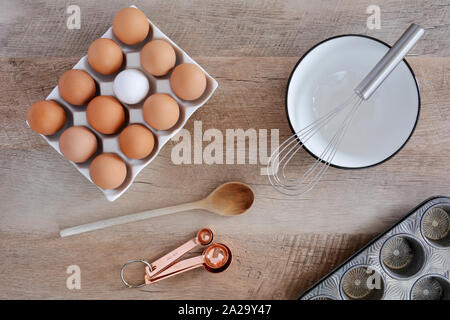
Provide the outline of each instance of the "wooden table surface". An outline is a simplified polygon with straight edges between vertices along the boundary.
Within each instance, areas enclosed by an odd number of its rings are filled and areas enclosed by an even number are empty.
[[[232,128],[280,129],[280,141],[290,134],[285,112],[284,95],[289,74],[301,55],[318,42],[334,35],[355,33],[373,36],[391,44],[412,21],[426,27],[426,33],[407,59],[415,73],[421,89],[422,107],[417,129],[407,145],[393,159],[370,169],[352,171],[331,168],[324,179],[312,192],[301,198],[289,198],[274,191],[266,177],[259,174],[261,166],[249,164],[221,165],[174,165],[170,156],[175,142],[168,143],[154,162],[141,172],[136,181],[122,197],[111,203],[70,164],[25,125],[26,111],[32,103],[47,96],[63,72],[73,66],[87,51],[89,44],[104,33],[111,24],[114,13],[131,3],[106,0],[75,1],[81,7],[81,30],[68,30],[66,9],[73,1],[27,1],[3,0],[0,12],[0,285],[0,298],[48,298],[219,299],[295,299],[312,284],[342,262],[376,235],[390,226],[420,202],[432,195],[450,195],[450,5],[448,0],[428,1],[376,0],[381,10],[381,30],[368,30],[366,9],[374,1],[300,1],[256,0],[138,1],[134,2],[164,32],[197,61],[219,82],[219,88],[208,103],[188,121],[186,128],[192,133],[195,120],[202,120],[203,129],[216,128],[223,132]],[[214,228],[216,239],[229,244],[233,250],[234,262],[225,273],[214,275],[199,269],[141,289],[125,289],[119,278],[120,267],[125,261],[137,258],[154,259],[193,236],[203,226]],[[198,211],[163,217],[63,239],[58,237],[59,228],[199,199],[221,183],[231,180],[245,181],[255,189],[256,201],[252,213],[234,218],[224,218]],[[81,270],[81,290],[70,290],[66,288],[67,268],[77,264]]]

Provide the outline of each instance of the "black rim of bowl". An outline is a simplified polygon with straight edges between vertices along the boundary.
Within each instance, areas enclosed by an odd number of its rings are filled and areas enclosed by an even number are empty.
[[[290,84],[292,79],[293,75],[299,66],[303,59],[317,47],[326,42],[337,38],[348,37],[358,37],[367,38],[378,42],[384,45],[389,48],[391,48],[391,46],[383,41],[373,37],[364,35],[354,34],[346,34],[342,35],[339,35],[328,38],[318,43],[305,52],[302,56],[297,62],[292,71],[289,77],[288,82],[286,87],[285,102],[285,110],[288,121],[291,131],[295,134],[296,132],[292,124],[288,110],[288,96]],[[408,137],[402,145],[393,153],[388,157],[384,159],[377,163],[366,166],[358,167],[351,167],[341,166],[330,163],[330,166],[335,168],[352,170],[359,169],[374,167],[383,163],[389,160],[399,153],[408,142],[413,134],[416,128],[418,121],[420,113],[421,105],[421,99],[420,92],[417,80],[415,75],[411,67],[405,59],[401,60],[404,62],[410,71],[415,83],[418,97],[417,116],[414,125]],[[311,156],[318,160],[323,161],[305,146],[303,146],[304,150],[308,152]],[[296,138],[301,141],[298,137]]]

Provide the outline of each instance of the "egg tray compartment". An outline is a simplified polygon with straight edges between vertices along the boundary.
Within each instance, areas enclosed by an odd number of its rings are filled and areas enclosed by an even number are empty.
[[[351,294],[361,294],[361,299],[372,300],[407,300],[419,297],[425,299],[439,296],[443,300],[450,300],[450,232],[439,241],[428,239],[423,233],[422,223],[424,216],[434,208],[441,208],[450,216],[450,197],[438,196],[429,199],[423,202],[409,213],[400,221],[376,238],[315,284],[302,295],[298,300],[351,300],[355,297],[349,297],[345,291],[352,290]],[[379,285],[369,294],[349,288],[349,274],[361,267],[371,267],[371,276],[375,271],[378,275]],[[386,246],[393,246],[401,253],[402,243],[390,240],[398,238],[404,239],[411,250],[411,256],[403,260],[395,260],[395,255],[389,256],[391,260],[387,261],[386,256],[382,256],[382,252],[386,252]],[[425,284],[431,287],[424,289]],[[389,268],[385,263],[391,264]]]
[[[113,201],[120,197],[131,185],[140,171],[153,161],[163,147],[185,124],[195,111],[208,101],[218,86],[217,81],[213,78],[197,63],[163,33],[148,19],[151,28],[147,37],[142,43],[135,45],[127,45],[118,40],[114,35],[111,26],[102,37],[112,39],[121,47],[124,54],[124,62],[120,69],[112,75],[103,75],[95,71],[88,63],[87,55],[81,58],[73,68],[84,70],[92,76],[96,83],[97,89],[96,96],[101,95],[115,96],[113,90],[113,82],[116,75],[126,69],[136,69],[141,71],[147,76],[150,86],[149,94],[139,103],[134,105],[128,105],[121,102],[126,112],[126,121],[122,129],[129,124],[140,124],[152,131],[155,137],[155,146],[151,154],[143,159],[131,159],[125,156],[119,146],[118,139],[120,132],[112,135],[101,134],[91,127],[87,121],[85,112],[87,105],[81,106],[74,106],[65,101],[60,95],[56,86],[48,96],[46,100],[55,100],[65,108],[67,119],[65,126],[57,134],[49,136],[40,135],[60,154],[59,145],[59,138],[63,131],[71,126],[84,126],[90,129],[96,135],[99,147],[95,155],[86,162],[78,164],[70,161],[88,180],[92,182],[89,173],[89,165],[95,156],[102,153],[114,153],[118,155],[125,161],[127,168],[127,176],[122,185],[115,189],[101,190],[109,201]],[[140,52],[146,43],[155,39],[163,39],[172,45],[176,54],[176,66],[182,63],[192,63],[198,66],[205,74],[207,82],[206,88],[201,97],[193,101],[186,101],[179,98],[171,89],[169,80],[172,69],[167,75],[160,77],[153,76],[143,69],[140,63]],[[150,127],[143,119],[142,108],[145,99],[155,93],[167,93],[177,101],[180,109],[180,118],[173,128],[166,131],[156,130]]]

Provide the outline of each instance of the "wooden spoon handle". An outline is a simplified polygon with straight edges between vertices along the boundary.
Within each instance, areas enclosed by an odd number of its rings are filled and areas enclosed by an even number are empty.
[[[122,224],[139,221],[154,217],[161,216],[184,211],[201,208],[200,200],[196,202],[188,203],[169,207],[145,211],[138,213],[108,219],[64,229],[60,231],[60,237],[66,237],[78,234]]]

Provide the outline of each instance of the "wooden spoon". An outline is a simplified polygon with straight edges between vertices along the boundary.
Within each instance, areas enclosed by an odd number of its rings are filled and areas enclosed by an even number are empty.
[[[60,236],[65,237],[90,231],[101,229],[112,226],[139,221],[150,218],[174,213],[196,209],[202,209],[224,216],[234,216],[242,214],[248,211],[251,207],[254,201],[254,194],[251,188],[246,184],[238,182],[228,182],[218,187],[205,198],[201,200],[189,203],[132,214],[104,220],[65,229],[60,231]]]

